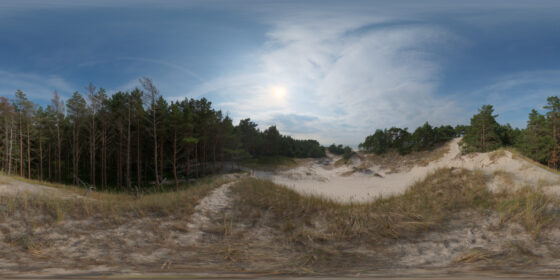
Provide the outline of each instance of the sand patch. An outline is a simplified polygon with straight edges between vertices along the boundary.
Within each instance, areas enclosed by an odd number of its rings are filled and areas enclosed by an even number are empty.
[[[502,177],[492,181],[489,186],[492,191],[496,191],[506,188],[513,189],[528,185],[534,186],[545,185],[548,193],[560,193],[560,175],[528,161],[521,157],[514,156],[510,151],[500,150],[488,153],[475,153],[462,155],[458,144],[461,139],[457,137],[439,149],[444,155],[438,155],[437,159],[426,164],[422,161],[415,161],[415,165],[409,166],[388,168],[384,163],[376,162],[376,157],[369,157],[365,155],[357,155],[352,157],[347,164],[340,164],[341,157],[329,154],[327,159],[320,159],[308,164],[291,169],[273,172],[253,172],[253,176],[270,180],[293,189],[303,194],[310,194],[322,196],[343,202],[359,202],[368,201],[378,197],[383,197],[403,193],[410,185],[425,178],[429,174],[438,169],[452,167],[473,170],[480,170],[491,177],[496,170],[508,174],[508,178]]]

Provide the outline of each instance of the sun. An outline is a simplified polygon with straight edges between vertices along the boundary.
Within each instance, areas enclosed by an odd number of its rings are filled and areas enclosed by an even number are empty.
[[[278,100],[283,100],[286,94],[286,88],[277,86],[272,88],[272,92],[275,98],[280,99]]]

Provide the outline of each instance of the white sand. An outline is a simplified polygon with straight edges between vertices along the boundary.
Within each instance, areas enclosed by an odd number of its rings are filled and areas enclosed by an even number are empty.
[[[460,137],[448,142],[449,150],[443,157],[430,163],[426,166],[417,166],[405,171],[394,173],[381,169],[379,165],[373,162],[370,168],[371,174],[356,172],[349,176],[341,175],[351,171],[360,164],[360,159],[355,158],[353,164],[346,166],[335,167],[333,163],[341,157],[328,156],[332,158],[329,164],[322,164],[320,159],[310,164],[293,169],[273,173],[261,171],[254,172],[255,176],[267,179],[286,186],[304,194],[310,194],[322,196],[343,202],[361,202],[370,200],[380,196],[388,196],[401,193],[414,183],[423,179],[429,174],[437,169],[449,167],[465,168],[471,170],[480,169],[486,174],[491,174],[495,171],[500,170],[509,174],[512,182],[504,180],[494,180],[489,184],[489,188],[494,191],[502,187],[513,188],[525,185],[546,185],[547,190],[553,193],[560,193],[560,175],[545,169],[533,163],[518,157],[514,158],[511,152],[504,151],[505,155],[491,160],[491,153],[477,153],[465,155],[461,155],[458,144]],[[376,172],[379,176],[375,176]]]

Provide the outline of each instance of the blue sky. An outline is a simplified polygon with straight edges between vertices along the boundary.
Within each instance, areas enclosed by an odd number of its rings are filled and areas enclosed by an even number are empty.
[[[111,92],[139,87],[138,78],[145,76],[151,77],[164,96],[170,99],[207,97],[217,107],[237,120],[248,116],[261,126],[276,125],[282,132],[300,138],[316,138],[326,145],[332,142],[355,145],[376,129],[394,126],[414,128],[428,120],[433,125],[466,123],[482,104],[493,104],[501,122],[524,128],[530,108],[542,108],[548,96],[560,94],[560,1],[201,1],[136,1],[2,0],[0,4],[0,96],[11,97],[17,89],[24,90],[37,104],[47,104],[55,89],[66,98],[75,90],[84,92],[84,86],[91,82]]]

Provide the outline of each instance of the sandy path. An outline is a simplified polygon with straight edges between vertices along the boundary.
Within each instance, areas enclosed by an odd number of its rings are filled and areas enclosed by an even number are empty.
[[[448,143],[450,150],[439,159],[432,162],[425,166],[415,166],[405,171],[392,173],[388,170],[383,169],[374,162],[370,168],[371,174],[356,172],[349,176],[342,175],[352,171],[354,167],[358,166],[359,162],[349,166],[334,167],[335,158],[327,165],[320,161],[316,161],[312,164],[285,171],[276,172],[254,171],[253,176],[270,180],[286,186],[304,194],[318,195],[344,202],[359,202],[371,200],[380,196],[388,196],[404,192],[407,188],[416,182],[424,179],[429,174],[440,168],[456,167],[472,170],[479,169],[489,174],[499,170],[509,173],[514,186],[531,185],[549,185],[548,189],[552,192],[560,192],[560,175],[547,170],[525,160],[514,156],[509,151],[504,151],[501,157],[492,158],[491,153],[475,153],[467,155],[461,155],[459,144],[460,139],[456,138]],[[498,189],[508,182],[493,182],[488,186],[493,190]]]
[[[202,237],[204,233],[204,227],[212,224],[212,218],[220,214],[231,205],[232,199],[229,195],[230,187],[236,182],[230,182],[223,185],[214,190],[207,196],[203,198],[195,208],[195,211],[191,217],[191,221],[187,226],[189,232],[181,237],[181,241],[187,244],[196,244]]]

